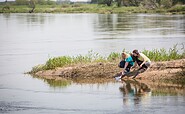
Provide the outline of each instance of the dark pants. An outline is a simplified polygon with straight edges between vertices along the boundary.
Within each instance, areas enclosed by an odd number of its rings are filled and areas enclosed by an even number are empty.
[[[148,68],[144,63],[139,69],[139,70],[142,69],[147,69]],[[137,64],[140,66],[143,62],[144,61],[137,60]]]
[[[125,66],[126,61],[122,60],[119,64],[118,66],[121,68],[124,68]],[[133,66],[129,63],[125,70],[128,72],[130,72],[130,68]]]

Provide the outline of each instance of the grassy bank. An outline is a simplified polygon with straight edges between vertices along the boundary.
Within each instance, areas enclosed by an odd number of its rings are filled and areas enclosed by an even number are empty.
[[[185,6],[183,5],[177,5],[167,9],[166,8],[148,9],[147,9],[143,7],[118,7],[114,5],[109,7],[105,5],[91,4],[63,4],[59,5],[36,5],[34,12],[35,13],[104,13],[102,14],[111,13],[173,13],[171,14],[176,13],[185,14]],[[0,13],[27,13],[32,9],[25,5],[0,5]]]
[[[110,53],[107,57],[104,57],[97,53],[95,53],[91,51],[89,51],[88,54],[84,55],[79,55],[71,57],[72,56],[63,56],[50,58],[46,63],[42,65],[38,65],[32,68],[33,69],[29,72],[31,73],[35,73],[42,70],[46,70],[53,69],[59,67],[63,67],[75,65],[80,64],[96,63],[99,62],[119,62],[121,59],[121,54],[119,53],[114,52]],[[175,47],[168,49],[170,50],[161,49],[147,50],[142,51],[145,55],[149,57],[152,61],[167,61],[179,59],[185,58],[185,49],[181,49],[182,52],[180,54],[179,51],[177,48],[177,46],[173,46]]]

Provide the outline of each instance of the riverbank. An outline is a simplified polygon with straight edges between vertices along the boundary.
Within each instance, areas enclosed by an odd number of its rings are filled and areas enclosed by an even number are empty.
[[[107,80],[113,79],[114,76],[118,74],[121,70],[121,69],[117,67],[117,63],[113,62],[109,62],[103,63],[100,62],[98,63],[78,65],[69,67],[60,68],[60,67],[50,70],[39,71],[35,73],[31,74],[34,75],[47,79],[52,79],[57,80],[64,79],[68,79],[88,80]],[[169,81],[182,80],[182,83],[184,83],[183,81],[185,78],[185,59],[181,59],[177,60],[170,61],[156,62],[152,62],[150,69],[136,77],[137,78],[144,80],[157,81],[161,80],[165,81]],[[124,77],[126,78],[130,78],[134,73],[133,71],[133,74],[129,74],[129,77]]]
[[[84,55],[72,56],[74,57],[67,56],[63,56],[51,58],[44,64],[33,67],[29,74],[48,79],[52,79],[59,80],[62,78],[68,79],[83,80],[87,80],[85,81],[92,80],[102,80],[113,79],[113,77],[120,75],[120,71],[123,70],[118,67],[118,63],[120,62],[121,58],[121,54],[119,53],[114,52],[110,53],[107,57],[104,57],[99,54],[89,50],[88,54]],[[174,46],[168,50],[163,49],[143,50],[142,53],[143,53],[153,61],[152,64],[149,69],[145,72],[141,74],[142,75],[137,77],[140,78],[154,81],[157,80],[180,79],[184,78],[185,72],[185,51],[183,47],[179,50],[178,49],[176,44],[175,46]],[[132,71],[131,73],[127,74],[127,77],[131,77],[134,76],[137,71],[137,67],[136,70]],[[177,52],[182,51],[182,54]]]
[[[104,14],[121,13],[157,13],[174,14],[185,14],[185,5],[177,5],[170,8],[160,8],[150,9],[143,7],[124,7],[110,6],[94,4],[63,4],[61,5],[36,5],[34,11],[34,13],[100,13]],[[2,5],[1,3],[0,8],[0,13],[29,13],[29,11],[33,8],[31,8],[26,5]]]

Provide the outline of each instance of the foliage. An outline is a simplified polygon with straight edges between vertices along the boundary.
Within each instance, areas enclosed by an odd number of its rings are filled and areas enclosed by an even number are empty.
[[[53,5],[57,3],[51,0],[16,0],[15,3],[16,1],[16,5],[28,5],[30,1],[31,2],[34,2],[35,4],[44,5]]]
[[[16,5],[28,5],[29,1],[30,0],[16,0],[15,3],[16,1]]]

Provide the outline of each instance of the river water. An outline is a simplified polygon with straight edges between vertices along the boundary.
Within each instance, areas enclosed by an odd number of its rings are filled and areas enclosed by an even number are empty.
[[[25,75],[24,72],[28,71],[34,66],[41,63],[44,63],[48,58],[57,56],[66,55],[74,56],[80,54],[85,54],[89,51],[92,50],[101,54],[102,55],[107,55],[112,52],[120,52],[124,49],[131,51],[135,49],[143,50],[144,49],[164,48],[168,49],[177,43],[180,48],[184,42],[185,44],[185,15],[172,15],[150,14],[0,14],[0,113],[20,114],[49,113],[62,114],[73,113],[78,114],[95,113],[100,114],[104,113],[108,114],[135,113],[142,114],[146,113],[155,114],[159,113],[178,114],[184,114],[185,110],[185,90],[184,85],[171,86],[163,86],[148,84],[145,82],[133,81],[94,83],[85,83],[75,82],[46,80],[33,77],[29,75]]]

